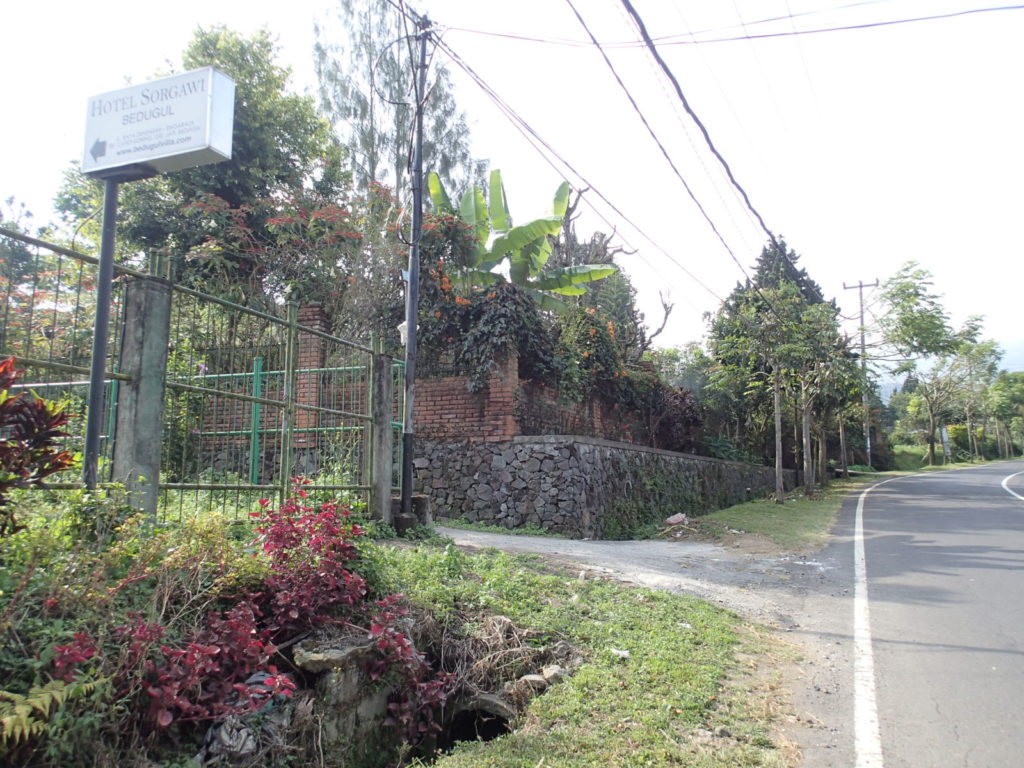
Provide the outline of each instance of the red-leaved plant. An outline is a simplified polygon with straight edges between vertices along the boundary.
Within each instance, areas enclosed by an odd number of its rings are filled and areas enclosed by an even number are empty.
[[[108,657],[88,633],[78,632],[71,644],[54,646],[54,676],[70,681],[83,669],[109,677],[119,700],[143,695],[148,705],[139,709],[142,731],[164,730],[175,724],[212,720],[257,710],[275,696],[290,696],[296,684],[270,663],[280,645],[311,629],[331,622],[350,626],[373,613],[368,633],[380,655],[368,664],[369,677],[393,685],[388,722],[414,744],[437,727],[434,714],[452,690],[453,678],[445,673],[435,674],[427,660],[418,652],[401,625],[408,613],[397,594],[375,601],[376,611],[368,604],[366,579],[350,569],[359,554],[353,540],[366,534],[351,518],[349,510],[330,502],[311,507],[298,480],[295,494],[276,510],[265,500],[256,517],[257,541],[270,567],[261,589],[239,596],[228,610],[208,612],[201,627],[188,634],[180,644],[162,643],[168,630],[133,613],[130,622],[112,630],[118,651]]]
[[[265,580],[265,588],[252,596],[265,618],[265,628],[279,641],[332,620],[329,612],[339,606],[354,606],[366,598],[367,586],[365,579],[348,568],[359,553],[351,540],[364,535],[363,529],[350,520],[350,510],[328,501],[316,508],[306,505],[307,494],[301,487],[308,482],[297,478],[294,495],[276,510],[265,499],[260,502],[263,510],[252,514],[257,520],[258,541],[270,562],[270,574]]]
[[[389,699],[387,725],[394,727],[412,744],[417,744],[430,733],[441,729],[435,716],[437,709],[444,705],[455,684],[455,676],[442,671],[436,673],[428,662],[399,627],[403,621],[407,621],[408,610],[401,602],[401,595],[390,595],[376,602],[379,612],[371,621],[370,634],[381,657],[370,662],[368,671],[372,680],[392,676],[398,684]]]
[[[0,538],[11,535],[24,527],[17,520],[9,498],[11,490],[40,484],[46,477],[74,466],[73,454],[59,448],[59,439],[68,435],[61,429],[68,421],[68,416],[58,405],[26,392],[11,395],[10,390],[22,372],[15,369],[15,359],[10,357],[0,362]]]

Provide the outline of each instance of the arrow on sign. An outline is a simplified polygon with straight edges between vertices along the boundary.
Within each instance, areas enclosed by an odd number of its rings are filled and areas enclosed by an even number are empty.
[[[107,142],[97,139],[94,143],[90,150],[93,160],[95,161],[106,155]]]

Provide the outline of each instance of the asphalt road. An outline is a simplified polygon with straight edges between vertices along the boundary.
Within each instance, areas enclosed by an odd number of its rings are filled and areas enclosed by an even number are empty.
[[[864,498],[863,535],[877,712],[882,756],[870,759],[861,751],[858,764],[903,768],[966,766],[974,768],[1013,768],[1024,764],[1024,731],[1019,714],[1024,710],[1024,501],[1010,494],[1001,481],[1024,470],[1024,462],[1009,462],[972,469],[899,478],[874,489]],[[1024,497],[1024,473],[1007,481],[1007,487]]]

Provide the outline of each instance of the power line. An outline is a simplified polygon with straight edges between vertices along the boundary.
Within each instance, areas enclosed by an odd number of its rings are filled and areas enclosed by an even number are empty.
[[[820,109],[816,91],[805,54],[803,46],[798,37],[795,40],[797,48],[816,111],[820,121]],[[789,0],[786,0],[787,15],[793,32],[797,31],[795,21],[795,17],[790,8]]]
[[[718,76],[715,67],[711,66],[703,50],[697,47],[697,54],[725,104],[727,105],[736,125],[750,147],[755,147],[754,142],[747,129],[747,121],[741,119],[733,102]],[[690,24],[678,6],[674,4],[674,10],[683,26],[689,28]],[[754,156],[767,175],[768,171],[761,157],[761,153],[755,151]],[[733,194],[742,205],[742,199],[733,187]],[[745,211],[749,218],[756,223],[749,211]],[[678,100],[673,98],[677,110],[679,109]],[[689,31],[688,35],[693,39],[694,33]],[[625,11],[620,7],[620,11],[625,15]],[[662,86],[665,90],[667,86],[663,82]],[[652,61],[652,67],[656,65]]]
[[[764,67],[758,54],[756,46],[749,42],[748,47],[750,54],[754,61],[778,117],[781,125],[788,134],[789,128],[785,116],[765,71]],[[747,35],[747,25],[743,18],[740,10],[737,4],[736,0],[732,0],[732,6],[735,12],[736,16],[745,35]]]
[[[477,72],[446,43],[439,41],[439,47],[446,52],[453,62],[468,75],[495,104],[499,110],[525,138],[534,149],[561,176],[567,170],[581,182],[583,186],[588,187],[617,215],[681,271],[718,301],[724,301],[721,297],[682,264],[617,206],[553,147],[537,133],[535,129],[496,93]],[[604,216],[587,200],[588,204],[594,212],[614,229]],[[551,158],[556,158],[563,167],[559,168]],[[656,274],[657,270],[648,263]]]
[[[566,1],[578,20],[597,48],[616,81],[625,94],[631,105],[671,168],[674,173],[683,185],[686,191],[726,250],[746,278],[750,279],[744,267],[704,207],[700,202],[663,144],[655,132],[627,86],[623,81],[612,63],[571,0]]]
[[[629,0],[620,0],[636,25],[652,56],[659,65],[673,86],[685,110],[698,126],[710,150],[719,161],[725,170],[731,182],[742,196],[747,207],[756,218],[771,242],[777,244],[775,236],[767,226],[762,216],[752,204],[746,191],[736,179],[730,166],[715,146],[705,126],[693,110],[685,96],[678,81],[667,64],[658,52],[656,47],[649,35],[643,21]],[[788,257],[783,254],[787,261]]]
[[[970,9],[940,14],[839,26],[823,27],[811,29],[710,38],[696,39],[697,35],[738,28],[737,26],[714,28],[682,34],[692,39],[676,39],[679,35],[662,36],[654,39],[658,46],[696,46],[708,44],[849,31],[946,19],[975,14],[1003,11],[1024,10],[1024,4]],[[548,38],[524,35],[518,35],[461,27],[446,27],[451,31],[535,43],[573,47],[589,47],[594,44],[587,41],[558,38]],[[870,2],[851,3],[833,8],[816,10],[763,19],[744,23],[746,27],[777,22],[791,18],[873,4],[882,0],[874,0]],[[641,39],[603,43],[606,49],[645,47],[646,42]]]
[[[699,279],[661,246],[610,200],[580,172],[548,143],[485,82],[482,77],[447,44],[439,40],[438,47],[445,51],[456,65],[460,67],[484,92],[519,131],[542,157],[557,173],[563,173],[545,153],[539,149],[539,145],[543,147],[586,186],[591,188],[604,203],[669,260],[673,264],[722,304],[725,300]],[[785,325],[786,321],[776,308],[740,265],[741,270],[747,279],[747,283],[779,322]],[[781,253],[786,262],[792,263],[785,251],[781,249]],[[721,235],[709,218],[709,222],[721,240]],[[603,220],[608,221],[596,209],[591,206]],[[726,248],[732,254],[726,243]]]
[[[569,47],[589,47],[593,44],[587,41],[566,38],[530,36],[458,27],[449,27],[449,30],[507,39],[546,44],[563,45]],[[716,32],[723,32],[735,29],[749,27],[781,21],[791,18],[793,14],[782,16],[770,17],[742,24],[708,28],[683,34],[689,37]],[[809,16],[832,12],[849,8],[877,4],[891,0],[862,0],[834,7],[814,9],[797,13],[795,16]],[[623,41],[612,41],[604,43],[606,48],[628,48],[643,47],[643,40],[625,40]],[[654,38],[656,42],[670,41],[679,35],[668,35]],[[391,5],[395,4],[388,0]]]
[[[734,187],[728,185],[733,199],[727,203],[720,184],[721,176],[712,174],[704,153],[698,150],[693,135],[693,129],[674,94],[670,93],[668,85],[657,69],[656,64],[648,57],[644,58],[670,107],[674,116],[693,153],[693,157],[698,161],[726,215],[738,235],[744,250],[750,252],[756,252],[760,245],[752,246],[748,239],[748,227],[741,226],[735,215],[733,202],[739,203],[739,207],[746,216],[745,225],[752,224],[757,228],[757,223],[743,204],[742,200]],[[714,70],[709,68],[712,78],[742,131],[743,124],[714,74]],[[622,6],[615,6],[622,20],[628,24],[632,24]],[[697,49],[698,55],[707,67],[702,49]],[[677,7],[677,14],[683,24],[688,25]]]
[[[856,2],[852,2],[837,6],[811,9],[794,14],[790,11],[787,2],[787,11],[786,15],[770,17],[752,21],[741,21],[741,25],[731,25],[704,29],[685,34],[686,38],[695,35],[723,32],[741,28],[745,33],[748,27],[770,24],[781,21],[791,20],[796,17],[811,16],[845,10],[850,8],[874,5],[892,1],[890,0],[860,0]],[[671,35],[655,38],[656,42],[666,41],[684,35]]]
[[[947,13],[900,19],[871,22],[842,26],[758,34],[716,38],[706,38],[695,41],[678,40],[674,41],[662,41],[660,45],[688,45],[731,42],[746,40],[766,39],[858,30],[954,18],[983,13],[1018,10],[1024,10],[1024,4],[1020,5],[1003,6],[969,9]]]

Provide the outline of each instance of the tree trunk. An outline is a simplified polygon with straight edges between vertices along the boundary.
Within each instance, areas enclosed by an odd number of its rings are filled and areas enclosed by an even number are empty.
[[[979,455],[976,438],[974,432],[974,428],[971,411],[968,407],[966,410],[966,416],[968,435],[968,447],[971,456],[971,460],[974,461]]]
[[[811,422],[810,403],[807,393],[807,385],[801,381],[801,423],[804,481],[804,492],[807,497],[814,494],[814,478],[813,455],[811,447]]]
[[[935,466],[935,445],[936,421],[934,413],[929,408],[929,424],[928,447],[928,452],[929,466]]]
[[[840,457],[840,467],[844,478],[849,478],[849,474],[847,454],[847,449],[845,423],[844,413],[839,413],[839,420]]]
[[[799,404],[794,403],[792,416],[793,428],[793,445],[792,449],[793,457],[793,467],[800,468],[802,464],[800,429],[801,416],[800,411]]]
[[[821,427],[818,431],[818,457],[817,468],[819,485],[823,488],[828,485],[827,437],[824,425],[828,422],[822,414]]]
[[[777,367],[773,366],[773,394],[775,437],[775,502],[782,505],[785,498],[782,464],[782,425],[781,402],[781,389],[780,374]]]

